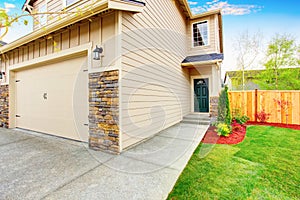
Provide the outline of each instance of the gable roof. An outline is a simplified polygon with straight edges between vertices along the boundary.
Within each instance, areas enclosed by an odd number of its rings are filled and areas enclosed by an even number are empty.
[[[22,8],[23,12],[24,11],[30,12],[31,9],[29,8],[32,8],[34,3],[35,2],[38,0],[26,0],[23,5]],[[143,2],[139,0],[119,0],[122,1],[131,3],[140,4],[144,6],[145,6],[145,2]]]
[[[7,43],[0,40],[0,47],[6,45]]]

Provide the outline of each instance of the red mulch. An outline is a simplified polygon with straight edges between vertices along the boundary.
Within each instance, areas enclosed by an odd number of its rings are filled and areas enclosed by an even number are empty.
[[[271,126],[284,128],[288,128],[298,130],[300,130],[300,125],[292,124],[286,124],[274,123],[260,122],[256,122],[250,121],[246,123],[248,124],[246,125],[258,125]]]
[[[235,123],[233,123],[232,126],[232,133],[228,136],[230,137],[221,136],[217,135],[216,128],[217,127],[212,126],[208,129],[203,139],[202,140],[203,143],[216,144],[237,144],[243,141],[246,133],[246,126]]]
[[[218,136],[216,131],[216,127],[212,126],[210,126],[202,140],[203,143],[214,144],[237,144],[243,141],[245,137],[246,133],[246,126],[249,125],[259,125],[272,126],[285,128],[289,128],[297,130],[300,130],[300,125],[288,124],[271,123],[253,122],[249,122],[248,121],[246,125],[241,125],[237,123],[234,122],[232,125],[232,134],[229,135],[229,137],[222,136]]]

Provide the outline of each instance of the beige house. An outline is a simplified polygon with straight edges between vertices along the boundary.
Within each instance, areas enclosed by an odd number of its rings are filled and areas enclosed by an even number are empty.
[[[35,15],[34,32],[0,48],[1,58],[0,123],[2,127],[27,129],[66,138],[88,142],[91,148],[119,153],[126,148],[151,136],[181,121],[185,115],[196,112],[214,115],[221,85],[220,68],[223,58],[222,17],[219,9],[193,16],[186,0],[37,0],[26,0],[23,9],[28,12],[48,12],[48,15]]]

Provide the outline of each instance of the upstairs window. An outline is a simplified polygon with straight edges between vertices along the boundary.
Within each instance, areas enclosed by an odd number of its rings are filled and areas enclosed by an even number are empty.
[[[64,6],[66,7],[72,4],[73,4],[79,0],[63,0]]]
[[[40,27],[41,27],[47,24],[47,14],[42,14],[38,15],[39,28]],[[46,4],[44,4],[40,6],[38,10],[39,13],[45,13],[47,12],[47,8]]]
[[[193,47],[204,46],[208,45],[208,23],[207,21],[203,21],[203,22],[194,23],[193,26]]]

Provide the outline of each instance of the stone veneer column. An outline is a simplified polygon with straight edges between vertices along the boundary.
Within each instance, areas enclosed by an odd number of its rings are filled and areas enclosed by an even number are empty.
[[[210,97],[210,116],[213,117],[217,117],[218,113],[218,103],[219,97]]]
[[[9,124],[9,89],[8,85],[0,85],[0,127],[4,128],[8,128]]]
[[[109,71],[89,74],[89,135],[90,133],[89,142],[89,148],[96,150],[101,150],[112,153],[116,154],[120,153],[120,147],[119,126],[118,124],[119,120],[119,91],[118,82],[119,76],[118,69],[114,71]]]

